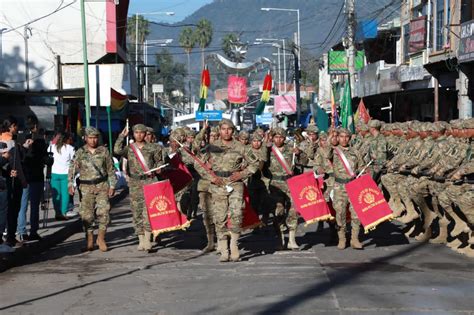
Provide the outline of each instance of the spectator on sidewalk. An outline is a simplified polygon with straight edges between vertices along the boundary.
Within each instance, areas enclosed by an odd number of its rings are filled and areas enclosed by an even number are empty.
[[[17,230],[18,218],[18,214],[20,210],[22,194],[23,189],[28,185],[23,170],[21,160],[22,152],[23,152],[22,148],[14,139],[18,130],[18,125],[17,120],[13,117],[9,117],[2,122],[2,132],[0,136],[0,140],[6,142],[10,150],[9,149],[10,156],[7,170],[7,174],[11,175],[6,177],[8,198],[7,225],[7,238],[6,242],[8,246],[15,247],[22,245],[21,241],[17,240],[15,235]]]
[[[4,244],[3,243],[3,233],[5,232],[7,221],[8,201],[7,187],[6,178],[10,175],[7,172],[8,161],[10,157],[9,152],[8,144],[4,142],[0,142],[0,172],[1,170],[0,177],[0,245]]]
[[[68,174],[69,166],[73,159],[75,151],[73,147],[67,143],[70,137],[69,133],[58,132],[48,148],[48,152],[52,152],[54,161],[52,168],[51,184],[53,204],[57,220],[66,220],[74,213],[68,213],[69,196],[68,189]]]
[[[26,211],[28,203],[28,199],[23,205],[24,194],[22,198],[22,207],[20,211],[18,222],[18,232],[22,240],[41,240],[40,236],[38,235],[39,223],[39,212],[41,199],[44,188],[44,169],[47,158],[47,145],[45,139],[44,130],[38,128],[38,121],[36,117],[30,116],[27,120],[27,127],[31,133],[29,136],[33,142],[26,150],[24,162],[24,169],[28,185],[27,195],[30,203],[30,234],[27,236],[26,221]]]

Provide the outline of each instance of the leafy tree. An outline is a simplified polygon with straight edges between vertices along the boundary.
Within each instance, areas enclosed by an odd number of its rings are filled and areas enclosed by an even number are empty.
[[[197,43],[201,49],[201,55],[202,67],[204,67],[204,54],[205,48],[207,48],[210,44],[212,40],[213,34],[213,29],[212,24],[209,20],[205,19],[202,19],[198,21],[195,32],[196,38]]]
[[[133,54],[134,58],[130,58],[135,61],[135,46],[138,45],[138,51],[137,49],[138,57],[138,62],[140,62],[143,50],[143,44],[146,38],[150,33],[150,28],[149,21],[141,15],[136,15],[136,14],[128,18],[127,29],[127,34],[129,38],[129,42],[133,42],[133,49],[129,50],[129,54]],[[138,27],[136,26],[138,21]],[[137,36],[138,33],[138,38]]]
[[[186,65],[183,63],[175,62],[173,56],[166,47],[162,51],[156,54],[156,63],[161,71],[149,74],[149,80],[150,84],[163,84],[164,88],[164,97],[172,104],[179,104],[183,102],[183,98],[179,96],[174,96],[172,92],[177,91],[183,92],[185,85],[185,78],[187,75]]]
[[[189,76],[191,72],[190,65],[190,54],[195,46],[196,44],[196,39],[195,34],[192,28],[190,27],[187,27],[183,28],[180,34],[179,41],[180,44],[183,49],[186,53],[187,57],[187,65],[188,79],[188,83],[190,98],[190,100],[193,94],[191,79]]]
[[[237,34],[233,33],[228,33],[222,37],[221,45],[224,53],[228,58],[232,58],[231,49],[232,51],[232,42],[236,42],[239,38]]]

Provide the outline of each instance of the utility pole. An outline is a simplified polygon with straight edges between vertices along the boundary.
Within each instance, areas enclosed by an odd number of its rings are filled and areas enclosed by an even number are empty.
[[[85,13],[85,9],[84,0],[80,0],[81,16],[82,37],[83,59],[84,77],[85,105],[86,123],[86,127],[90,127],[90,121],[91,111],[90,107],[89,84],[88,64],[87,49],[86,26]]]
[[[301,104],[300,85],[300,72],[299,63],[298,52],[299,48],[294,45],[293,45],[292,49],[292,53],[294,56],[295,77],[295,82],[296,102],[297,111],[296,126],[294,127],[298,127],[300,122],[301,114],[301,110],[302,102]]]
[[[28,40],[32,34],[32,30],[27,24],[24,28],[24,32],[25,50],[25,77],[26,87],[26,91],[29,91],[29,59],[28,44]]]
[[[354,96],[355,82],[355,57],[356,53],[355,42],[355,29],[356,25],[355,12],[355,0],[346,0],[346,4],[347,24],[348,24],[347,29],[347,40],[345,45],[347,57],[348,65],[349,79],[351,91],[351,95]]]

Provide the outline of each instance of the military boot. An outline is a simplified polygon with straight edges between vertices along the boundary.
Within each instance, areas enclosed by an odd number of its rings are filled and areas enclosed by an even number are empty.
[[[147,231],[144,232],[143,241],[143,250],[148,251],[150,251],[152,249],[151,238],[151,232]]]
[[[289,239],[287,247],[288,249],[295,250],[299,249],[299,247],[297,243],[296,242],[295,235],[296,237],[296,230],[290,230],[289,233]]]
[[[421,197],[418,203],[422,212],[423,216],[423,227],[425,230],[429,229],[429,228],[434,220],[437,216],[433,211],[432,212],[426,203],[427,202],[422,198]]]
[[[404,201],[407,210],[407,214],[404,216],[397,219],[400,222],[405,224],[409,223],[418,218],[419,218],[419,215],[415,209],[415,208],[412,201],[408,199]]]
[[[389,204],[390,207],[393,211],[393,217],[395,218],[400,217],[405,208],[402,203],[399,197],[394,197],[390,199]]]
[[[207,233],[207,245],[203,250],[204,253],[208,253],[213,251],[215,250],[214,233],[210,232],[212,233]]]
[[[221,256],[219,260],[221,262],[228,262],[229,260],[229,248],[228,239],[227,235],[223,235],[218,241],[218,247],[220,250]]]
[[[359,233],[360,229],[359,227],[355,228],[353,226],[351,233],[351,239],[350,244],[353,249],[359,249],[357,250],[363,249],[363,245],[360,243],[359,238]]]
[[[420,242],[425,242],[429,241],[432,235],[432,229],[433,228],[429,227],[425,229],[423,233],[421,233],[415,237],[416,240]]]
[[[240,234],[231,232],[230,249],[230,257],[233,262],[235,262],[239,261],[240,257],[240,254],[238,246],[238,241]]]
[[[98,235],[96,243],[98,246],[100,251],[105,252],[109,249],[108,248],[105,239],[106,230],[99,230],[98,233]]]
[[[446,218],[442,218],[438,221],[439,229],[439,233],[437,237],[433,239],[430,240],[430,243],[439,244],[445,244],[447,243],[448,233],[448,228],[449,222]]]
[[[346,231],[342,229],[339,229],[337,233],[338,237],[338,243],[337,248],[341,250],[345,249],[346,247]]]
[[[285,245],[285,241],[283,232],[282,232],[280,227],[279,224],[276,219],[274,219],[273,224],[277,238],[277,245],[276,250],[283,250]]]
[[[87,231],[86,234],[86,246],[85,251],[92,251],[94,250],[93,239],[94,238],[93,231]]]
[[[451,210],[450,208],[449,214],[454,221],[455,222],[453,230],[449,232],[451,236],[456,237],[463,233],[467,233],[471,230],[470,229],[466,222],[459,217],[452,208]]]
[[[462,247],[454,249],[459,253],[471,258],[474,258],[474,248],[473,250],[469,244],[468,246],[461,248]]]
[[[474,245],[474,232],[471,232],[469,236],[468,243],[468,244],[473,245]]]
[[[144,249],[143,240],[144,242],[144,235],[138,235],[139,243],[137,249],[139,251],[143,251]]]

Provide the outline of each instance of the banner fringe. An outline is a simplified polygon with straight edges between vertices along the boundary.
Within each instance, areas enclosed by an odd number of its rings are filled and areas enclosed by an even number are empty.
[[[393,213],[379,219],[363,228],[366,235],[368,233],[371,231],[375,230],[377,226],[378,225],[388,220],[389,221],[393,220],[394,218]]]
[[[191,222],[192,221],[187,221],[187,222],[181,225],[167,228],[158,230],[153,230],[152,232],[154,236],[155,237],[156,237],[160,234],[164,233],[169,232],[180,230],[184,230],[188,228],[190,226]]]
[[[336,219],[330,214],[329,214],[316,218],[306,221],[304,225],[306,227],[317,222],[324,221],[330,221]]]

